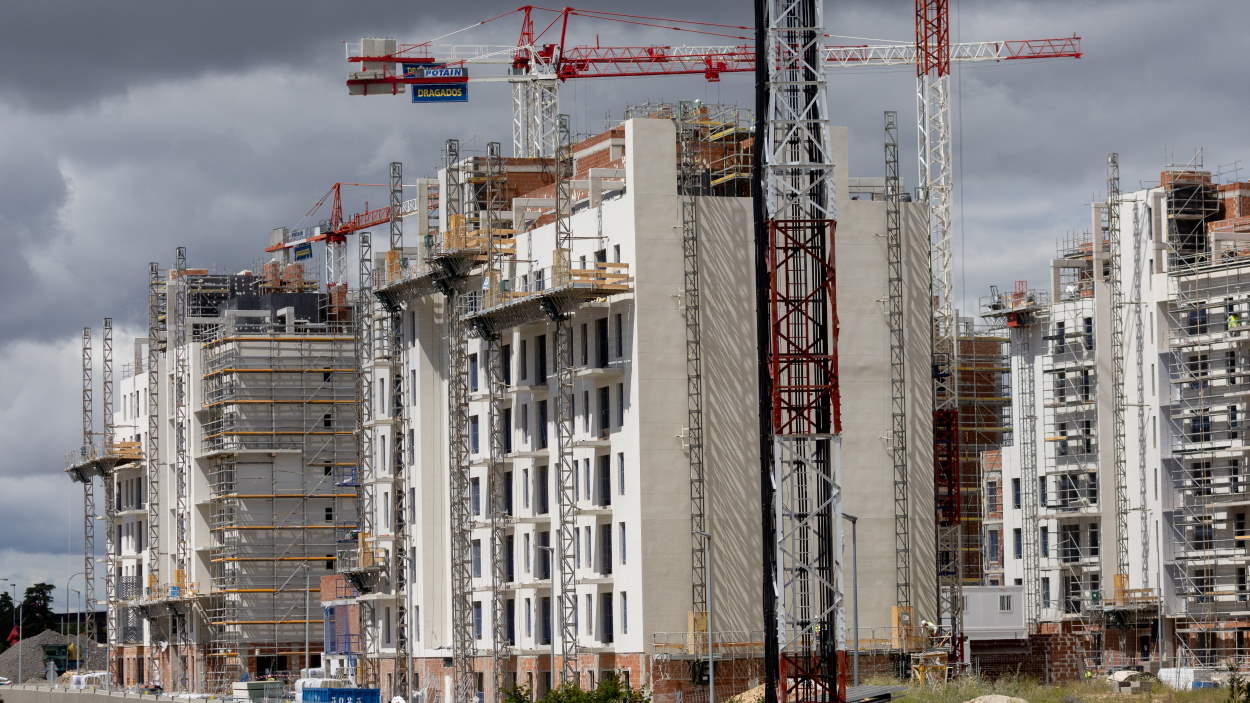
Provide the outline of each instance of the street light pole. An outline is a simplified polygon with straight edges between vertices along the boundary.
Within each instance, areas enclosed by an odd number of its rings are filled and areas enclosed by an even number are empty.
[[[860,685],[859,650],[860,650],[859,629],[858,571],[857,564],[857,516],[843,512],[843,517],[851,522],[852,534],[852,546],[853,612],[853,643],[854,649],[852,655],[852,685],[856,686]]]
[[[81,664],[83,653],[81,639],[81,626],[77,620],[78,611],[75,611],[76,621],[76,628],[75,641],[78,642],[78,668],[81,672]],[[85,572],[80,571],[70,575],[67,579],[65,587],[66,595],[66,599],[67,607],[70,603],[69,593],[78,593],[81,600],[82,592],[70,589],[69,585],[74,577],[81,576],[85,577]]]
[[[10,579],[2,579],[12,588],[14,606],[17,608],[17,623],[18,641],[17,645],[18,651],[18,684],[24,684],[21,640],[23,635],[23,611],[21,607],[21,603],[17,600],[17,582]]]
[[[705,591],[704,595],[708,610],[705,624],[706,634],[706,644],[708,660],[708,703],[716,703],[715,692],[715,673],[713,649],[713,639],[714,607],[713,600],[712,535],[706,531],[695,530],[692,534],[705,540],[706,560],[706,566]]]
[[[84,599],[82,592],[76,589],[67,589],[70,593],[75,594],[78,598],[79,607],[74,608],[75,628],[76,630],[74,640],[77,645],[77,655],[75,660],[77,663],[76,668],[80,673],[82,669],[82,659],[83,655],[81,635],[82,630],[81,617],[82,604]]]

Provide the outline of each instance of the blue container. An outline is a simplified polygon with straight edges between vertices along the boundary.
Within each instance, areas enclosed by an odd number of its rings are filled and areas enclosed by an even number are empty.
[[[374,688],[304,688],[303,693],[303,703],[380,703],[380,689]]]

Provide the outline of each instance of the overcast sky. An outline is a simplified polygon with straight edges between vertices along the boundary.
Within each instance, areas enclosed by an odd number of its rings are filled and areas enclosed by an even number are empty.
[[[171,262],[175,246],[187,245],[192,265],[237,269],[256,265],[270,227],[295,224],[334,181],[382,182],[389,160],[403,161],[408,179],[431,172],[445,138],[458,137],[469,151],[495,140],[510,144],[510,99],[504,85],[476,85],[470,105],[417,106],[400,97],[350,98],[345,94],[343,42],[365,35],[425,40],[512,8],[489,0],[456,3],[304,0],[138,1],[4,0],[0,14],[0,234],[6,246],[0,259],[1,441],[5,458],[0,464],[0,579],[63,581],[80,568],[80,495],[63,474],[64,453],[79,441],[78,350],[81,328],[111,314],[118,322],[118,363],[130,357],[129,337],[143,324],[147,261]],[[1041,278],[1056,238],[1089,228],[1088,202],[1103,196],[1105,153],[1120,152],[1125,190],[1154,181],[1166,160],[1187,161],[1202,148],[1206,166],[1232,176],[1235,165],[1250,166],[1244,60],[1250,2],[1210,0],[1181,3],[1152,0],[954,0],[953,40],[964,41],[1082,35],[1086,58],[957,67],[954,76],[958,285],[966,307],[991,284]],[[899,111],[904,178],[914,185],[914,77],[908,69],[834,71],[829,83],[832,120],[851,127],[851,164],[839,166],[839,175],[881,176],[881,112]],[[729,76],[714,85],[695,77],[573,81],[562,87],[562,106],[579,134],[599,131],[631,102],[690,98],[750,105],[749,77]],[[912,37],[912,7],[908,0],[827,0],[826,26],[830,34],[905,41]],[[595,7],[747,25],[751,20],[750,2],[638,0]],[[658,42],[719,43],[635,26],[582,24],[577,38],[623,45]],[[461,43],[515,42],[516,16],[456,37]],[[350,193],[349,208],[386,196]]]

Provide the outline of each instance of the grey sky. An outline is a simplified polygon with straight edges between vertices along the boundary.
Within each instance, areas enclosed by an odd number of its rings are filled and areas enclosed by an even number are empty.
[[[63,453],[78,440],[77,341],[81,328],[112,314],[118,321],[118,359],[129,357],[128,335],[142,323],[147,261],[169,262],[177,245],[187,245],[194,265],[241,269],[258,262],[269,227],[296,223],[331,182],[384,179],[386,162],[401,159],[410,178],[430,172],[445,138],[459,137],[470,150],[508,139],[510,102],[504,86],[476,86],[470,106],[413,106],[401,98],[348,98],[344,86],[343,42],[367,34],[421,40],[510,8],[511,4],[304,0],[199,2],[7,0],[0,12],[0,168],[0,234],[6,246],[0,261],[0,389],[6,398],[3,413],[0,570],[26,579],[64,577],[77,569],[77,494],[62,473]],[[1247,160],[1245,78],[1239,70],[1250,4],[1237,2],[955,0],[955,40],[1083,35],[1086,58],[964,67],[955,71],[959,280],[965,302],[1020,277],[1039,281],[1056,238],[1089,227],[1088,201],[1101,196],[1105,153],[1120,151],[1126,189],[1155,179],[1165,159],[1187,160],[1202,146],[1208,168]],[[900,112],[905,178],[914,183],[914,77],[903,69],[836,71],[829,82],[833,121],[851,126],[851,175],[881,174],[881,111]],[[569,82],[562,89],[563,105],[578,132],[598,131],[629,102],[690,97],[749,105],[749,77],[729,76],[715,85],[693,78]],[[913,36],[911,3],[904,0],[827,1],[827,27],[834,34],[903,40]],[[618,5],[617,9],[745,24],[751,20],[750,2],[644,0]],[[681,40],[643,28],[584,25],[578,38],[623,44]],[[464,35],[464,43],[513,41],[516,22]],[[367,194],[351,193],[349,207],[358,207]]]

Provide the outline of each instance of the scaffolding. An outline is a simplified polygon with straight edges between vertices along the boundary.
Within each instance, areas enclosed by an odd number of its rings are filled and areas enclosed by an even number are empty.
[[[96,433],[94,429],[94,363],[92,330],[83,328],[81,351],[81,434],[78,446],[66,455],[66,473],[71,480],[83,486],[83,572],[88,579],[83,595],[87,610],[95,613],[97,604],[94,587],[95,543],[95,522],[99,517],[95,495],[94,480],[100,478],[104,492],[105,542],[106,669],[115,673],[112,646],[118,640],[122,599],[131,595],[119,595],[119,580],[115,572],[119,547],[113,525],[118,510],[115,487],[115,473],[120,469],[132,468],[144,461],[139,441],[115,441],[112,415],[114,383],[112,360],[113,341],[112,318],[104,318],[102,338],[102,432]],[[94,622],[88,622],[85,632],[92,641],[98,638]]]
[[[906,390],[907,380],[905,334],[905,306],[901,215],[902,203],[901,180],[899,172],[897,112],[887,110],[884,114],[884,128],[887,271],[888,283],[887,318],[890,334],[889,350],[891,395],[891,427],[890,442],[893,467],[895,569],[895,602],[901,616],[906,616],[909,622],[912,616],[910,511]]]
[[[393,689],[407,698],[411,697],[410,679],[412,666],[408,609],[409,589],[408,585],[409,557],[407,542],[407,473],[405,469],[405,446],[410,456],[416,449],[406,444],[408,437],[404,379],[407,367],[407,347],[404,343],[404,326],[400,308],[386,305],[389,349],[387,357],[391,391],[390,413],[391,451],[391,485],[393,525],[391,529],[391,580],[394,586],[396,620],[395,625],[396,639],[394,656]],[[391,206],[389,228],[390,252],[403,252],[403,236],[400,208],[402,201],[402,166],[400,162],[391,162],[389,167],[390,185],[389,193]]]
[[[685,330],[687,419],[685,431],[685,446],[688,457],[691,521],[691,597],[693,617],[699,620],[693,629],[707,629],[708,604],[707,600],[709,531],[707,521],[707,496],[704,463],[704,453],[701,309],[699,283],[699,225],[697,196],[704,191],[704,180],[697,160],[700,142],[699,115],[686,104],[676,114],[679,159],[678,190],[680,196],[683,261],[683,293]]]
[[[208,481],[210,546],[207,552],[212,587],[204,594],[198,584],[184,583],[170,594],[200,599],[208,625],[206,690],[228,692],[231,682],[250,676],[294,677],[321,649],[323,633],[319,593],[320,574],[334,568],[339,544],[357,531],[355,486],[341,479],[357,470],[354,425],[357,399],[353,323],[331,312],[328,297],[304,294],[303,300],[316,300],[315,310],[288,308],[273,315],[269,310],[224,310],[220,318],[193,326],[190,342],[200,353],[200,408],[201,449]],[[228,281],[230,288],[257,291],[264,285],[242,274]]]
[[[1162,518],[1173,547],[1164,564],[1170,590],[1180,602],[1173,622],[1178,666],[1247,668],[1250,663],[1250,610],[1247,571],[1250,566],[1250,528],[1247,524],[1246,449],[1243,420],[1250,376],[1241,373],[1247,363],[1247,331],[1241,321],[1250,311],[1250,257],[1240,237],[1217,237],[1207,229],[1222,211],[1217,189],[1208,173],[1188,166],[1165,169],[1161,178],[1166,211],[1169,300],[1165,308],[1168,319],[1167,355],[1171,399],[1167,410],[1170,444],[1163,457],[1175,499]]]
[[[83,547],[84,551],[83,574],[84,580],[83,593],[85,610],[93,615],[96,611],[95,590],[95,525],[96,511],[94,481],[94,475],[84,473],[82,482],[83,490]],[[84,456],[89,453],[94,444],[93,437],[94,430],[93,411],[93,380],[92,339],[91,328],[83,328],[82,345],[82,443]],[[94,616],[88,620],[87,633],[89,639],[95,640]]]
[[[149,264],[147,396],[148,430],[143,450],[146,460],[148,552],[146,580],[138,594],[145,599],[154,595],[160,579],[161,510],[160,501],[161,463],[160,444],[161,416],[160,412],[162,367],[161,358],[165,348],[167,324],[167,288],[156,261]],[[160,662],[154,651],[148,651],[147,662],[149,668],[148,680],[160,681]],[[157,633],[155,620],[150,619],[149,641],[154,643]]]
[[[118,545],[113,527],[117,509],[115,498],[115,481],[112,470],[103,473],[102,483],[104,490],[105,512],[105,565],[106,669],[113,681],[120,681],[120,671],[113,667],[113,643],[117,641],[118,629],[117,556]],[[106,447],[114,446],[114,382],[112,317],[105,317],[103,321],[101,358],[102,380],[101,386],[103,425],[103,442]]]
[[[995,287],[991,287],[991,296],[981,304],[983,317],[990,319],[1008,330],[1015,367],[1011,372],[1016,391],[1016,416],[1013,420],[1012,442],[1018,449],[1021,490],[1021,558],[1024,576],[1026,622],[1034,632],[1041,618],[1042,600],[1040,593],[1039,516],[1039,478],[1037,456],[1037,421],[1036,388],[1037,366],[1032,340],[1037,335],[1038,325],[1047,321],[1050,297],[1043,291],[1028,288],[1028,281],[1017,281],[1011,293],[1002,295]]]
[[[455,701],[470,700],[475,689],[472,661],[475,655],[471,601],[472,587],[470,558],[472,509],[470,503],[469,457],[470,449],[468,408],[468,373],[466,351],[467,332],[464,317],[468,301],[463,281],[480,247],[480,239],[471,236],[465,222],[466,190],[458,140],[449,139],[445,151],[445,175],[447,191],[444,201],[448,230],[430,258],[442,277],[437,284],[445,298],[446,342],[448,346],[448,397],[450,500],[451,639],[454,671],[453,692]]]
[[[556,409],[554,421],[557,446],[557,503],[559,512],[557,550],[560,580],[559,599],[560,627],[561,683],[579,683],[580,673],[578,630],[578,606],[576,588],[577,511],[576,466],[573,459],[574,389],[572,310],[552,305],[546,307],[545,313],[555,325],[555,341]],[[555,175],[555,249],[552,263],[555,282],[568,277],[572,270],[572,229],[574,164],[568,115],[557,115]]]
[[[492,671],[496,703],[501,703],[509,683],[507,673],[510,667],[512,638],[508,627],[507,606],[508,584],[511,580],[508,564],[512,535],[512,517],[510,513],[510,479],[506,474],[505,456],[509,450],[510,417],[503,408],[507,392],[504,367],[505,360],[500,347],[500,335],[488,326],[480,325],[476,327],[483,344],[488,401],[488,470],[491,576]],[[478,225],[486,238],[487,270],[492,272],[502,271],[508,260],[516,255],[512,229],[502,227],[501,215],[505,205],[506,175],[503,167],[500,143],[492,142],[487,145],[484,173],[472,180],[482,182],[479,188],[481,207]]]
[[[1039,557],[1059,580],[1058,619],[1067,623],[1070,632],[1082,638],[1086,652],[1102,652],[1102,629],[1099,614],[1103,599],[1101,556],[1102,509],[1099,503],[1098,403],[1094,290],[1095,268],[1095,241],[1088,233],[1064,240],[1054,264],[1061,286],[1060,298],[1052,307],[1042,357],[1043,460],[1038,481],[1039,531]],[[1042,574],[1043,608],[1048,607],[1050,575]],[[1105,241],[1099,241],[1098,252],[1105,251]]]
[[[1105,279],[1110,293],[1112,381],[1112,426],[1113,446],[1112,459],[1114,480],[1116,541],[1116,571],[1114,575],[1113,593],[1119,597],[1128,586],[1129,555],[1128,517],[1130,509],[1128,492],[1126,418],[1127,406],[1125,356],[1125,304],[1122,287],[1122,257],[1120,217],[1121,196],[1118,154],[1112,153],[1107,156],[1107,198],[1104,216],[1108,262],[1105,266]]]
[[[995,331],[979,328],[969,320],[961,320],[956,388],[959,417],[959,518],[962,529],[960,541],[961,559],[960,574],[964,585],[981,585],[984,579],[981,540],[983,532],[984,504],[981,458],[983,453],[1001,449],[1005,435],[1010,431],[1010,365],[1008,355],[1008,338]]]
[[[375,518],[375,482],[378,477],[375,470],[374,437],[374,341],[377,303],[373,295],[374,275],[371,233],[362,232],[358,235],[359,279],[354,317],[356,321],[353,343],[354,360],[357,367],[355,419],[356,465],[336,468],[335,487],[355,492],[356,502],[357,528],[340,536],[336,552],[336,567],[351,583],[358,593],[365,594],[377,591],[382,559],[377,558]],[[358,602],[360,619],[364,626],[360,628],[361,656],[357,658],[356,675],[358,685],[377,686],[378,674],[375,661],[367,655],[376,648],[375,628],[376,614],[373,599],[361,598]]]

